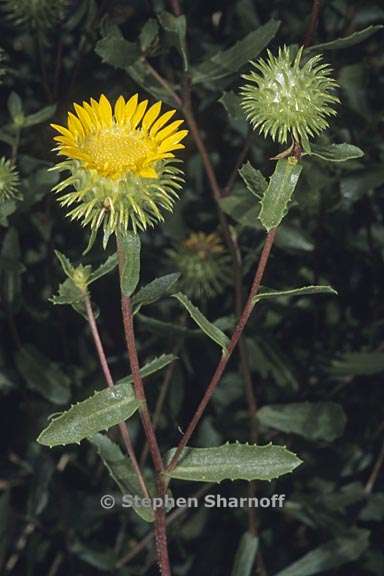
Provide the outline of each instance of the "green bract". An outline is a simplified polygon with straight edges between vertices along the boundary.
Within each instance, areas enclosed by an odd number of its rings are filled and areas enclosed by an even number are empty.
[[[18,191],[19,180],[19,176],[17,171],[10,161],[2,157],[0,160],[0,202],[14,198],[19,198]]]
[[[73,187],[73,190],[60,196],[59,201],[62,206],[67,207],[74,206],[67,214],[71,219],[80,221],[84,227],[89,225],[95,233],[103,224],[104,233],[109,234],[116,232],[124,233],[129,229],[135,232],[146,229],[164,220],[161,210],[171,211],[183,181],[181,176],[182,171],[166,161],[161,162],[163,168],[159,168],[159,178],[146,178],[132,174],[116,180],[101,176],[94,170],[84,169],[78,160],[65,160],[51,169],[61,171],[69,171],[70,175],[53,189],[59,194],[68,187]]]
[[[51,28],[61,19],[68,4],[68,0],[2,0],[1,4],[9,19],[18,25],[27,25],[33,28],[42,29]]]
[[[290,135],[299,144],[303,139],[315,136],[327,128],[329,117],[335,116],[336,112],[333,107],[340,100],[332,93],[337,86],[336,81],[330,77],[331,69],[328,64],[322,63],[322,55],[317,55],[307,60],[304,65],[300,65],[303,48],[299,49],[294,59],[288,47],[279,48],[277,58],[268,49],[268,59],[250,63],[256,68],[250,73],[242,76],[249,82],[241,88],[242,105],[253,127],[266,137],[270,135],[275,140],[282,144],[286,143]]]

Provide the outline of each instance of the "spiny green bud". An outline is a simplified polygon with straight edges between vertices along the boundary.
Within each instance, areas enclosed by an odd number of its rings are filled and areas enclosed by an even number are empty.
[[[68,5],[68,0],[1,0],[1,4],[5,13],[12,22],[17,25],[25,25],[35,29],[47,29],[52,28],[55,24],[61,20]]]
[[[14,199],[20,199],[20,196],[18,192],[19,181],[19,177],[18,173],[16,169],[10,161],[3,157],[0,160],[0,203],[7,200]]]
[[[230,280],[231,275],[230,268],[230,258],[223,245],[219,237],[216,233],[207,234],[202,232],[193,233],[178,246],[168,251],[169,258],[181,273],[181,282],[183,289],[191,298],[202,299],[211,298],[220,293]]]
[[[246,112],[253,127],[266,137],[270,135],[274,141],[285,144],[290,136],[297,143],[319,134],[329,126],[328,121],[331,116],[335,116],[336,112],[333,107],[339,100],[333,93],[337,85],[336,81],[330,77],[331,69],[328,64],[322,63],[322,55],[317,55],[311,58],[301,65],[303,47],[299,49],[294,59],[288,47],[279,48],[278,56],[273,56],[269,50],[267,60],[260,59],[256,62],[250,62],[255,69],[242,77],[249,81],[241,88],[242,106]]]

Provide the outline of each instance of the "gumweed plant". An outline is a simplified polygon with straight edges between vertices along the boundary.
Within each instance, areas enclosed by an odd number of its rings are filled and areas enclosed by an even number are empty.
[[[165,501],[171,481],[220,482],[224,480],[270,481],[293,471],[302,462],[297,455],[281,445],[232,442],[217,446],[195,448],[188,445],[241,337],[254,308],[260,300],[289,296],[335,292],[330,286],[304,286],[284,291],[262,287],[262,281],[277,230],[288,210],[302,170],[302,157],[315,155],[328,161],[340,161],[361,155],[361,150],[347,145],[317,145],[310,141],[326,129],[339,101],[335,91],[337,86],[329,67],[318,55],[308,58],[303,47],[296,51],[284,46],[274,55],[250,63],[251,71],[243,76],[246,82],[240,89],[238,98],[252,128],[282,145],[291,140],[290,147],[277,155],[273,173],[268,179],[248,162],[239,168],[239,174],[252,199],[260,226],[267,233],[246,302],[241,306],[235,326],[230,337],[194,303],[203,295],[208,298],[228,289],[232,274],[228,246],[236,254],[233,237],[228,229],[215,233],[195,232],[166,253],[178,273],[154,279],[140,288],[140,234],[162,222],[167,214],[172,212],[183,185],[183,172],[179,167],[184,149],[190,146],[187,129],[182,128],[183,114],[198,147],[204,153],[189,102],[184,105],[182,99],[172,88],[168,89],[180,113],[159,101],[150,105],[136,94],[128,97],[120,96],[113,104],[104,95],[73,107],[64,126],[54,124],[56,148],[60,161],[51,169],[65,176],[53,189],[67,217],[90,231],[89,251],[101,232],[104,249],[112,236],[116,242],[116,252],[95,270],[88,264],[73,265],[63,253],[57,255],[67,278],[52,301],[56,304],[70,304],[87,319],[107,387],[52,418],[38,438],[39,443],[51,447],[76,443],[86,439],[94,445],[110,473],[123,492],[151,500],[154,496]],[[154,426],[143,379],[177,360],[169,351],[141,365],[138,356],[135,332],[136,314],[144,306],[168,297],[175,298],[203,334],[219,348],[217,366],[197,408],[176,446],[164,453]],[[118,382],[114,381],[104,349],[91,299],[90,285],[117,268],[119,272],[122,318],[131,374]],[[167,510],[164,504],[153,509],[138,502],[133,509],[145,522],[154,522],[158,563],[164,576],[172,574],[167,543]],[[138,411],[153,464],[150,474],[138,461],[135,444],[126,423]],[[13,169],[3,162],[0,169],[9,195],[15,183]],[[126,455],[104,432],[118,425]],[[215,193],[217,187],[211,170],[209,176]]]

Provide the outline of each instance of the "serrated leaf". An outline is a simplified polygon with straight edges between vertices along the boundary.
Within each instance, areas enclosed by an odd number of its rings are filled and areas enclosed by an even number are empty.
[[[297,184],[302,168],[299,163],[295,163],[290,159],[282,159],[277,162],[275,170],[271,177],[267,188],[261,201],[261,207],[259,219],[264,227],[268,232],[279,225],[288,211],[288,205],[291,199]]]
[[[140,289],[134,296],[132,300],[133,304],[135,307],[135,314],[144,305],[148,305],[154,302],[161,298],[170,294],[172,289],[181,275],[178,273],[171,273],[155,279]]]
[[[57,257],[59,261],[64,272],[68,278],[72,279],[74,274],[75,270],[74,266],[72,265],[70,261],[64,254],[57,250],[55,250],[55,254]]]
[[[92,436],[98,432],[106,430],[119,423],[124,421],[133,415],[140,405],[136,398],[131,384],[127,382],[111,388],[107,388],[98,392],[85,400],[74,405],[68,410],[55,417],[41,433],[37,440],[41,444],[50,447],[78,443],[88,436]]]
[[[247,188],[256,198],[261,199],[266,191],[268,184],[266,180],[260,171],[255,169],[250,162],[246,162],[239,170],[239,173],[245,184]]]
[[[238,74],[240,68],[248,63],[249,60],[255,59],[274,37],[280,25],[280,21],[271,20],[250,33],[227,50],[221,50],[208,60],[193,68],[192,71],[192,83],[195,84],[203,82],[207,82],[211,83],[232,74]]]
[[[140,254],[141,244],[139,235],[128,231],[125,235],[119,235],[119,243],[121,252],[120,273],[120,282],[122,293],[127,296],[130,296],[135,290],[139,281],[140,273]]]
[[[340,358],[334,359],[328,371],[335,377],[358,376],[378,374],[384,371],[384,352],[351,352],[343,354]]]
[[[27,384],[28,388],[38,393],[51,402],[59,405],[67,403],[70,397],[70,381],[67,375],[62,372],[57,365],[30,345],[22,347],[15,355],[15,360],[18,371],[23,377]]]
[[[86,309],[84,301],[84,294],[74,283],[69,277],[64,282],[60,284],[58,290],[58,294],[52,296],[49,300],[55,305],[71,305],[75,311],[82,315],[87,321],[88,319]]]
[[[179,52],[183,60],[183,68],[186,73],[188,70],[188,60],[186,42],[186,18],[184,15],[176,16],[166,11],[162,11],[157,16],[160,24],[167,34],[172,44]]]
[[[258,547],[258,538],[246,531],[241,538],[236,554],[231,576],[251,576],[253,567],[255,560]]]
[[[90,274],[88,283],[89,284],[106,275],[113,271],[116,267],[118,263],[117,254],[112,254],[114,255],[109,256],[106,261],[97,268]]]
[[[384,27],[383,25],[372,25],[364,29],[356,32],[351,35],[328,42],[315,45],[309,47],[305,50],[312,51],[319,51],[326,50],[343,49],[351,47],[364,41],[380,30]]]
[[[140,373],[143,378],[147,377],[155,372],[160,370],[178,358],[175,354],[164,354],[150,361],[140,368]],[[121,379],[117,382],[116,386],[123,384],[132,383],[134,378],[130,375]]]
[[[343,434],[346,422],[346,415],[341,405],[333,402],[298,402],[300,403],[278,404],[264,406],[258,410],[257,417],[261,424],[287,433],[294,433],[305,437],[312,440],[322,440],[330,442],[339,437]]]
[[[353,529],[346,534],[329,541],[306,554],[288,567],[279,572],[274,576],[311,576],[315,574],[323,573],[331,569],[333,569],[355,560],[368,548],[369,544],[370,531],[362,529]]]
[[[218,482],[225,480],[270,480],[291,472],[302,462],[297,456],[282,446],[274,446],[270,444],[263,446],[236,443],[232,444],[228,443],[221,446],[212,448],[185,448],[182,452],[178,463],[175,469],[167,474],[172,478],[189,481]],[[172,449],[167,456],[167,461],[170,462],[176,450]]]
[[[87,439],[96,447],[99,455],[102,459],[111,476],[118,486],[123,495],[127,494],[135,496],[143,497],[142,490],[136,473],[131,463],[129,458],[122,453],[119,446],[113,442],[106,436],[99,433]],[[133,506],[138,515],[147,522],[153,522],[154,518],[153,510],[149,507]]]
[[[177,299],[186,309],[192,318],[205,334],[220,346],[225,351],[230,341],[228,337],[218,328],[207,319],[200,311],[196,306],[194,306],[187,296],[180,292],[177,293],[172,296]]]
[[[140,58],[141,54],[139,47],[135,43],[127,41],[123,36],[119,28],[115,25],[110,27],[104,37],[96,43],[95,51],[105,64],[106,63],[116,68],[126,69]]]
[[[235,92],[231,90],[231,91],[224,92],[218,101],[223,105],[229,116],[236,120],[240,120],[246,122],[247,120],[246,114],[244,110],[241,106],[241,98]]]
[[[299,288],[280,291],[271,291],[267,290],[259,292],[254,299],[254,303],[267,299],[271,299],[281,297],[285,297],[298,296],[319,294],[323,293],[334,294],[338,293],[331,287],[326,285],[322,286],[314,286],[312,285]]]
[[[341,144],[319,145],[311,144],[311,151],[303,154],[303,156],[314,156],[329,162],[342,162],[363,157],[364,153],[359,147],[350,144],[345,143]]]

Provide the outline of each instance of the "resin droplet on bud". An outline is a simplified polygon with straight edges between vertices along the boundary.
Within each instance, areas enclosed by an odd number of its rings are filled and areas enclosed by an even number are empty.
[[[241,88],[242,106],[246,112],[253,127],[266,137],[270,135],[273,140],[283,144],[287,142],[289,137],[299,143],[303,140],[317,135],[328,127],[329,118],[337,114],[333,106],[340,101],[334,93],[337,84],[335,80],[331,78],[331,69],[328,64],[323,63],[321,54],[314,56],[301,65],[303,48],[299,49],[295,57],[292,57],[288,47],[279,48],[278,55],[274,56],[268,50],[268,60],[260,59],[256,62],[250,62],[255,69],[242,77],[249,81]]]

